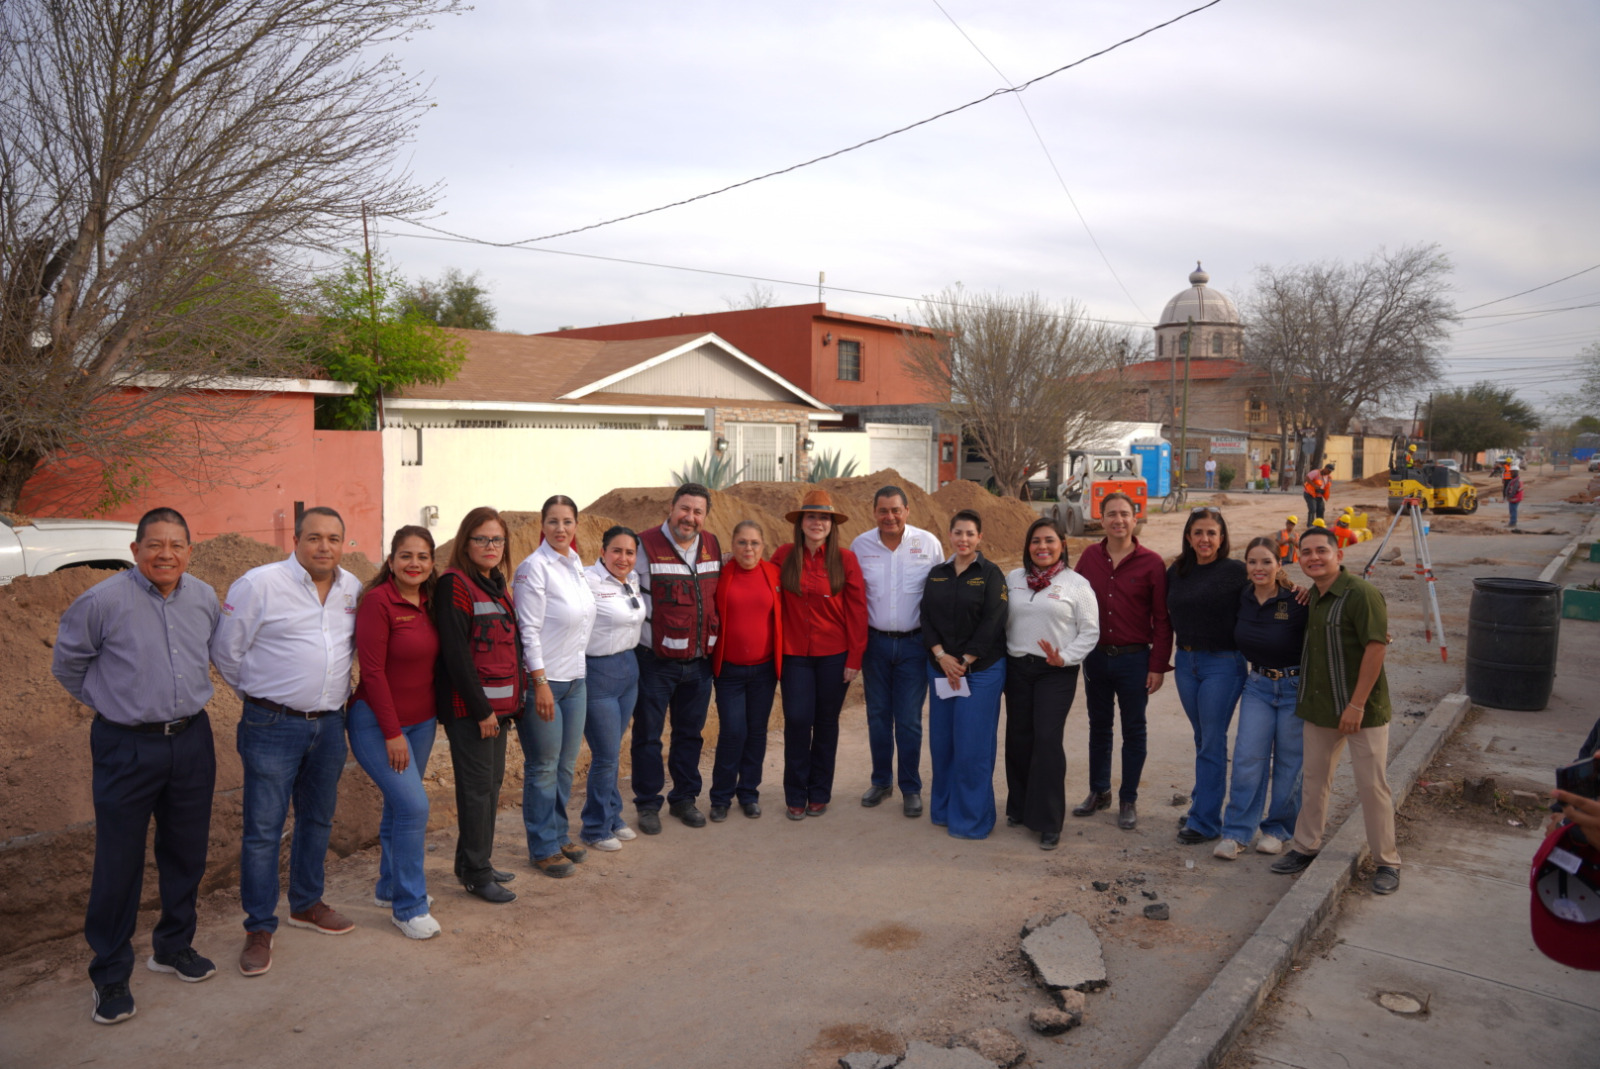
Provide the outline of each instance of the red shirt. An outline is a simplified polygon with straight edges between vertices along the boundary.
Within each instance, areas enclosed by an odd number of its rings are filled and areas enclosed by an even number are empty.
[[[358,606],[355,627],[355,642],[361,678],[352,700],[365,701],[372,709],[386,739],[400,737],[402,727],[422,723],[435,716],[434,669],[439,651],[439,638],[425,600],[420,608],[403,599],[391,579],[366,593]]]
[[[774,659],[777,626],[774,609],[777,596],[764,568],[758,566],[747,570],[734,561],[723,564],[717,594],[718,614],[722,624],[719,652],[722,660],[732,664],[745,666],[763,664]]]
[[[846,579],[843,589],[837,595],[832,592],[824,553],[806,553],[802,562],[801,593],[796,595],[786,589],[782,591],[784,656],[828,656],[845,652],[847,669],[859,670],[867,643],[867,612],[864,580],[856,555],[848,549],[841,549]],[[771,562],[780,568],[796,547],[790,543],[778,547]]]
[[[1114,566],[1104,540],[1087,548],[1082,554],[1075,570],[1089,582],[1096,595],[1100,617],[1100,644],[1110,646],[1151,645],[1149,671],[1159,673],[1169,671],[1173,637],[1166,606],[1166,566],[1158,554],[1141,546],[1135,537],[1133,550]]]

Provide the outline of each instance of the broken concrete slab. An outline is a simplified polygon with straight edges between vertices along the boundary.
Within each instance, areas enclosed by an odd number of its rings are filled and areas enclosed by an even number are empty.
[[[898,1058],[893,1055],[887,1055],[869,1051],[859,1051],[845,1054],[837,1061],[841,1069],[891,1069],[898,1063]]]
[[[1067,913],[1035,929],[1022,940],[1022,950],[1039,983],[1048,989],[1098,990],[1107,986],[1107,976],[1100,941],[1086,920],[1078,914]]]
[[[986,1027],[969,1032],[957,1041],[970,1048],[1002,1069],[1008,1069],[1019,1064],[1026,1056],[1026,1048],[1010,1033],[998,1027]]]
[[[967,1047],[943,1048],[921,1041],[913,1041],[908,1044],[905,1057],[899,1062],[899,1069],[995,1069],[995,1063]]]
[[[1167,903],[1153,903],[1144,907],[1143,914],[1147,919],[1161,921],[1170,920],[1170,911]]]
[[[1059,1035],[1079,1026],[1082,1022],[1082,1015],[1051,1008],[1034,1009],[1029,1015],[1028,1020],[1031,1028],[1040,1035],[1049,1036]]]

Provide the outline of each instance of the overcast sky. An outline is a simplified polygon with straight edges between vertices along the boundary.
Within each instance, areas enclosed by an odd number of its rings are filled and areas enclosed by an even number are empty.
[[[831,309],[904,318],[912,300],[950,285],[1078,299],[1096,316],[1150,325],[1201,259],[1215,287],[1241,297],[1259,265],[1364,258],[1380,247],[1434,242],[1452,259],[1459,308],[1496,300],[1600,264],[1600,63],[1600,6],[1593,1],[1357,0],[1321,4],[1228,0],[1074,69],[844,156],[689,205],[515,250],[421,239],[417,228],[386,220],[380,244],[408,277],[435,276],[448,265],[483,273],[504,330],[525,331],[720,310],[750,290],[749,280],[555,254],[576,253],[769,278],[777,304],[816,300],[818,271],[825,271]],[[444,183],[434,226],[503,243],[558,232],[693,196],[856,143],[1055,69],[1184,12],[1201,0],[812,0],[808,4],[722,0],[476,1],[476,10],[440,22],[401,49],[403,63],[433,82],[437,106],[423,120],[409,165],[419,179]],[[1578,349],[1600,337],[1600,307],[1538,315],[1465,319],[1455,334],[1447,382],[1516,381],[1537,404],[1561,389]],[[1467,315],[1533,311],[1600,303],[1600,270]]]

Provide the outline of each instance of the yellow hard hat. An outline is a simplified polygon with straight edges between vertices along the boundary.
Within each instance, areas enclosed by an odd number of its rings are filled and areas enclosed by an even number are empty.
[[[1342,513],[1347,516],[1353,515],[1354,511],[1353,506],[1346,506],[1342,509]]]
[[[1320,516],[1312,521],[1313,526],[1326,528],[1326,523]]]
[[[1417,447],[1413,444],[1408,446],[1408,451],[1415,452]]]
[[[1350,517],[1346,515],[1340,515],[1336,521],[1336,525],[1348,526],[1350,521]]]
[[[1297,516],[1291,514],[1286,517],[1286,522],[1291,525],[1298,524],[1299,520]]]

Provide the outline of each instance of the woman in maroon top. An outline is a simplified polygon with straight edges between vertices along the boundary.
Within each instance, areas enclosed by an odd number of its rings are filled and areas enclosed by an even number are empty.
[[[426,528],[406,525],[394,534],[390,553],[364,589],[355,624],[355,642],[361,677],[346,718],[351,752],[382,792],[384,800],[380,828],[380,866],[373,897],[377,905],[391,907],[393,923],[409,938],[426,939],[439,934],[440,926],[430,915],[423,868],[429,801],[421,780],[436,736],[434,669],[439,650],[438,636],[428,607],[434,584],[434,542]]]
[[[710,795],[710,820],[725,821],[736,794],[746,818],[760,817],[759,790],[766,750],[770,712],[782,670],[783,636],[779,568],[764,558],[764,532],[757,522],[743,519],[732,531],[733,558],[723,563],[715,596],[721,637],[713,652],[714,683],[719,722]]]
[[[778,548],[771,559],[781,573],[784,674],[781,680],[785,720],[785,792],[788,818],[794,820],[823,815],[831,798],[841,710],[849,684],[859,672],[867,642],[867,614],[863,576],[855,554],[839,546],[838,526],[848,518],[834,507],[826,490],[810,491],[799,509],[786,516],[794,526],[794,541]]]

